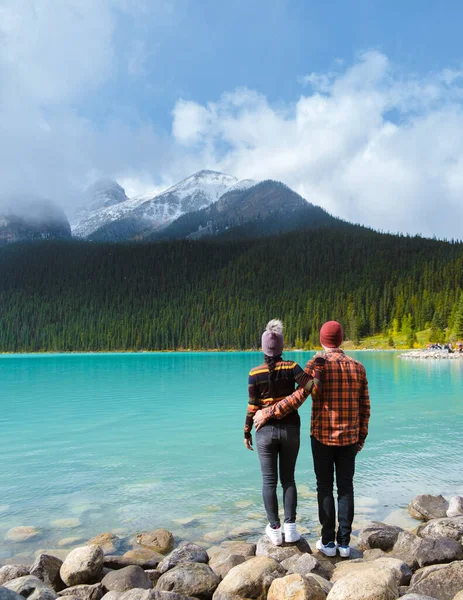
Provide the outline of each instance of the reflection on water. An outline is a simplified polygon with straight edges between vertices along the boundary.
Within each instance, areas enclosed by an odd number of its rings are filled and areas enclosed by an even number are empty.
[[[163,526],[172,530],[179,539],[189,539],[209,545],[224,538],[257,537],[265,525],[260,494],[260,474],[257,453],[246,452],[241,441],[247,398],[247,372],[262,359],[258,353],[4,356],[0,358],[1,407],[0,414],[0,560],[21,556],[27,561],[39,547],[62,552],[102,532],[111,531],[128,536],[140,530]],[[463,422],[462,363],[448,361],[425,362],[399,361],[393,352],[356,353],[367,367],[372,401],[372,418],[368,442],[358,459],[356,479],[356,525],[373,518],[401,524],[410,521],[403,508],[416,493],[442,493],[448,496],[463,492],[457,455]],[[315,490],[308,435],[311,400],[302,407],[303,437],[297,471],[300,525],[316,537],[318,531]],[[38,527],[41,535],[27,542],[11,542],[4,540],[9,529],[24,525]],[[297,352],[285,354],[304,364],[310,354]]]

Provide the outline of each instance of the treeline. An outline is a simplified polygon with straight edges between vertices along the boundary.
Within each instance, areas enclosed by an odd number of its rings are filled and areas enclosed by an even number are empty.
[[[79,242],[51,242],[11,245],[0,249],[0,351],[70,351],[259,348],[262,329],[270,318],[278,317],[284,320],[287,345],[300,347],[318,344],[318,329],[325,320],[336,319],[343,323],[347,337],[356,342],[369,334],[403,332],[413,342],[415,331],[430,328],[434,338],[463,337],[463,245],[420,238],[380,234],[366,229],[326,228],[237,243],[221,240],[168,242],[144,244],[103,244]]]

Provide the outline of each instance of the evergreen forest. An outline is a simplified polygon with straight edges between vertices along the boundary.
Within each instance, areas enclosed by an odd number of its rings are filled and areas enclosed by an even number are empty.
[[[265,238],[233,240],[226,238],[119,244],[59,240],[11,244],[0,248],[0,352],[240,349],[259,348],[261,333],[270,317],[284,320],[286,346],[311,348],[318,345],[318,331],[324,320],[337,319],[343,324],[346,337],[356,343],[364,337],[380,333],[389,336],[402,331],[413,346],[416,331],[430,329],[430,341],[463,338],[463,244],[412,237],[383,234],[361,227],[335,227],[303,230]]]

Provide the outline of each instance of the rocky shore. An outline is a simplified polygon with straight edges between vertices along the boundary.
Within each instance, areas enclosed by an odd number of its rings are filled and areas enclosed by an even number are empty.
[[[113,533],[104,533],[69,552],[63,560],[51,553],[39,552],[32,565],[10,564],[0,567],[0,600],[143,600],[397,600],[463,600],[463,497],[457,496],[448,501],[441,496],[421,495],[413,499],[408,508],[410,515],[422,523],[411,531],[380,522],[371,522],[361,529],[353,541],[351,559],[328,558],[312,548],[304,537],[297,543],[274,546],[265,535],[254,544],[247,541],[226,541],[208,548],[186,541],[176,545],[173,534],[165,529],[143,532],[124,540]],[[25,539],[27,527],[8,531],[9,538]]]
[[[463,352],[456,352],[450,353],[445,350],[412,350],[399,355],[399,358],[404,359],[441,360],[463,360]]]

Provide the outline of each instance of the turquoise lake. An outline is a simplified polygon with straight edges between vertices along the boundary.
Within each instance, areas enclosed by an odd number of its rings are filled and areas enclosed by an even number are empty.
[[[248,452],[243,445],[243,427],[247,402],[247,375],[251,367],[261,362],[261,353],[185,353],[54,355],[13,355],[0,357],[0,562],[33,555],[37,549],[67,549],[102,532],[111,530],[123,535],[162,526],[172,530],[176,536],[209,545],[221,539],[258,536],[265,524],[260,492],[261,481],[257,452]],[[402,361],[392,352],[351,352],[366,365],[370,386],[372,413],[369,438],[357,462],[356,485],[356,524],[372,518],[396,522],[406,520],[404,508],[417,493],[463,494],[461,447],[463,427],[463,361]],[[301,409],[303,441],[297,468],[300,523],[316,537],[318,533],[314,479],[309,443],[310,398]],[[36,526],[41,536],[26,543],[14,543],[4,540],[8,529],[23,525]],[[304,365],[312,353],[288,352],[283,355]]]

